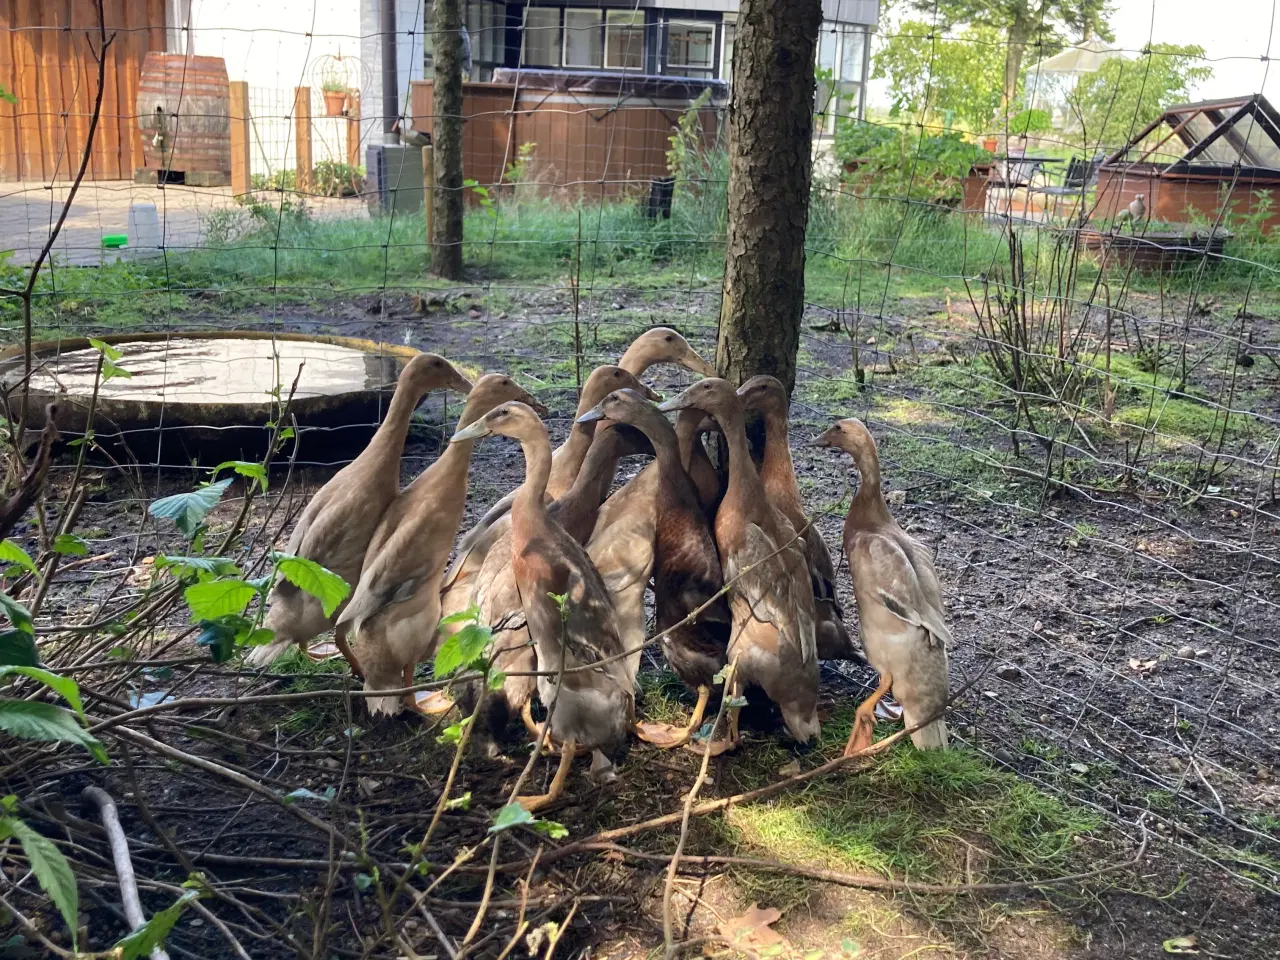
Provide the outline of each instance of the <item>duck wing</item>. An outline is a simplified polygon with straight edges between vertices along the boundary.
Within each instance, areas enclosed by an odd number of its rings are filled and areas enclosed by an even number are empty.
[[[780,550],[771,535],[757,524],[746,522],[737,546],[723,558],[725,582],[731,583],[733,591],[747,601],[754,619],[772,624],[784,642],[801,653],[802,661],[816,660],[816,649],[813,595],[808,575],[796,576],[804,567],[802,543],[790,543]]]
[[[908,551],[893,537],[876,534],[859,533],[854,540],[852,561],[859,577],[864,578],[872,594],[888,610],[901,619],[927,631],[932,643],[951,644],[952,635],[945,621],[934,577],[932,590],[924,586]],[[931,560],[927,569],[932,572]]]

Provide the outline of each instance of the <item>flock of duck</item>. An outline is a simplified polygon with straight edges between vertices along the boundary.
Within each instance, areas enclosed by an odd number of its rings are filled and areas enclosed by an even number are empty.
[[[592,776],[609,776],[613,758],[631,733],[664,748],[685,746],[701,727],[715,685],[724,684],[728,737],[704,747],[718,753],[739,743],[738,716],[747,690],[758,689],[777,705],[790,734],[803,743],[818,734],[819,659],[863,659],[845,627],[830,551],[802,508],[787,432],[788,394],[777,379],[757,375],[735,390],[674,329],[654,328],[637,338],[616,364],[595,368],[585,383],[569,437],[553,452],[540,403],[508,376],[492,372],[471,383],[438,354],[419,354],[404,367],[383,422],[365,450],[314,494],[292,533],[287,550],[322,564],[355,586],[347,602],[328,618],[317,599],[282,580],[274,587],[265,621],[276,640],[249,652],[250,664],[267,666],[293,642],[303,647],[332,628],[336,645],[369,692],[412,687],[414,671],[474,607],[493,633],[492,661],[504,676],[501,688],[485,693],[474,682],[454,691],[467,716],[481,703],[475,736],[492,754],[501,731],[517,714],[535,735],[534,692],[547,711],[547,738],[562,756],[549,793],[520,801],[535,810],[560,794],[578,750],[592,753]],[[875,704],[891,691],[918,748],[946,747],[947,625],[931,553],[896,524],[884,500],[875,441],[861,421],[846,418],[811,442],[850,453],[861,479],[843,528],[866,657],[881,677],[876,692],[858,707],[846,753],[871,745]],[[699,698],[685,726],[635,722],[635,688],[646,635],[645,592],[652,587],[662,651],[674,672]],[[490,434],[518,440],[525,459],[525,482],[491,508],[451,552],[464,515],[474,444]],[[446,388],[466,396],[456,431],[439,457],[405,489],[399,489],[400,463],[412,413],[425,394]],[[639,377],[657,363],[675,363],[705,377],[665,403]],[[448,709],[449,700],[421,705],[413,695],[368,696],[372,714]],[[635,478],[610,495],[620,458],[642,452],[653,457]],[[713,430],[722,434],[729,458],[723,483],[703,443]],[[744,426],[749,410],[764,419],[764,449],[754,454]]]

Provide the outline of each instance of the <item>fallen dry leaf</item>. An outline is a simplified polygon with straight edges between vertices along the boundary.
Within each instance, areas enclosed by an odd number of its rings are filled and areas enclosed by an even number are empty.
[[[801,772],[801,765],[799,760],[793,760],[779,768],[777,772],[780,776],[787,777],[793,777],[797,775]]]
[[[775,908],[761,909],[756,903],[743,915],[722,922],[718,927],[718,932],[736,947],[756,950],[786,944],[786,939],[772,929],[770,925],[781,919],[781,912]]]
[[[1139,674],[1146,674],[1155,670],[1158,665],[1159,661],[1154,659],[1143,661],[1132,657],[1129,661],[1129,667]]]

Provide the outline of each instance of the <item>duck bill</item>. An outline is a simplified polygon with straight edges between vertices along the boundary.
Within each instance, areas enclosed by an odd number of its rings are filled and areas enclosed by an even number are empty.
[[[482,418],[457,431],[450,439],[450,443],[454,443],[482,438],[490,433],[490,429],[484,419]]]
[[[541,418],[547,417],[551,411],[543,404],[530,396],[527,400],[523,401],[528,406]]]
[[[662,395],[645,384],[640,383],[640,392],[643,397],[653,403],[660,403],[663,399]]]
[[[670,412],[682,410],[689,406],[688,402],[685,398],[683,394],[660,403],[657,408],[660,412]]]
[[[833,446],[828,434],[825,432],[810,439],[807,443],[808,446],[819,447],[829,447]]]
[[[464,396],[468,395],[473,388],[473,383],[459,372],[454,379],[448,384],[449,388]]]
[[[576,418],[575,422],[582,424],[604,420],[606,416],[600,403],[594,407],[588,410]]]
[[[689,355],[682,360],[682,365],[693,372],[708,378],[717,378],[719,374],[714,365],[707,361],[694,351],[691,350]]]

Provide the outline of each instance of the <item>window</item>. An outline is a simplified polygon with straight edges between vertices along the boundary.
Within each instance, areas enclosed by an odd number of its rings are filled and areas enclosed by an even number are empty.
[[[722,53],[720,73],[720,78],[731,82],[733,75],[733,53],[736,36],[737,20],[735,15],[726,15],[723,21]]]
[[[844,26],[842,42],[841,67],[839,74],[839,79],[861,84],[867,34],[864,28]]]
[[[629,70],[644,70],[644,51],[645,15],[643,11],[609,11],[606,15],[605,46],[605,67],[610,69]]]
[[[602,12],[598,10],[582,10],[566,9],[564,13],[564,66],[569,67],[602,67],[601,30]]]
[[[709,77],[713,76],[714,56],[714,23],[707,21],[684,21],[672,20],[667,23],[666,73],[680,76],[695,77]]]
[[[471,78],[486,81],[492,79],[493,67],[501,65],[505,57],[505,39],[506,5],[488,0],[471,0],[465,4],[465,21],[471,48],[472,69]]]
[[[539,8],[527,7],[524,12],[523,43],[521,53],[521,66],[556,67],[561,66],[561,29],[559,8]]]

